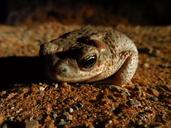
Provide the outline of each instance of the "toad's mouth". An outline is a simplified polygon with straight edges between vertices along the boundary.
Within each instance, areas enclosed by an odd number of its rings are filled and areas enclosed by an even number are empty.
[[[99,71],[95,73],[96,72],[92,73],[88,73],[87,71],[87,73],[83,72],[85,73],[73,72],[71,75],[67,74],[61,74],[57,72],[54,70],[49,70],[48,73],[49,78],[55,81],[64,82],[74,83],[79,82],[85,82],[90,83],[88,82],[93,82],[93,79],[100,75],[102,72],[103,71]]]

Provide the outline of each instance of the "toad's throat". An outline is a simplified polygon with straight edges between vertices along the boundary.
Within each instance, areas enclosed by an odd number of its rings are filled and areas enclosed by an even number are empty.
[[[57,72],[54,70],[49,70],[48,76],[50,76],[48,77],[55,81],[57,80],[58,81],[63,81],[71,83],[80,82],[92,82],[93,79],[98,76],[103,72],[101,71],[99,71],[94,74],[92,73],[88,73],[88,72],[83,74],[78,72],[77,74],[77,72],[73,72],[72,75],[61,74]],[[74,75],[75,74],[77,75]]]

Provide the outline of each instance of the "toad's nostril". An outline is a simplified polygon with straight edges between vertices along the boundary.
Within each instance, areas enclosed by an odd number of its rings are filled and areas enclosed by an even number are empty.
[[[69,69],[65,66],[61,66],[57,67],[57,72],[60,74],[66,73],[68,70]]]
[[[60,69],[62,73],[63,72],[66,72],[68,70],[64,67]]]

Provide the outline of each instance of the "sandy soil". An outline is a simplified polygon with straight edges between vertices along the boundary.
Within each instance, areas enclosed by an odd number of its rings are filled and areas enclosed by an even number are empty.
[[[106,84],[102,85],[84,84],[55,83],[48,80],[44,77],[42,64],[39,56],[39,47],[42,42],[51,40],[66,32],[73,30],[82,26],[86,22],[82,22],[86,19],[79,16],[86,12],[86,17],[93,17],[95,13],[94,8],[85,6],[80,12],[76,20],[65,20],[65,22],[55,19],[40,15],[43,11],[37,11],[38,16],[42,18],[42,19],[35,22],[31,14],[21,25],[21,19],[18,18],[15,25],[10,25],[4,24],[0,25],[0,87],[0,127],[7,128],[19,127],[34,128],[42,127],[46,128],[65,127],[76,127],[80,128],[84,127],[95,128],[103,127],[107,128],[114,127],[136,127],[149,128],[162,127],[169,128],[171,125],[171,46],[171,26],[146,26],[132,25],[125,19],[113,17],[111,14],[103,16],[103,25],[107,24],[108,19],[110,19],[110,26],[124,33],[134,41],[139,51],[139,64],[137,72],[130,83],[121,87]],[[97,25],[100,18],[92,24]],[[84,11],[86,7],[90,11]],[[11,21],[10,16],[8,21]],[[111,21],[114,21],[112,25]]]

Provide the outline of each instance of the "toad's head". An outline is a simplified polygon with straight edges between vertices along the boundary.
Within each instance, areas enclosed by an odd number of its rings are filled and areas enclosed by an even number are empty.
[[[43,44],[41,45],[40,54],[44,56],[45,56],[45,60],[47,73],[49,77],[50,78],[55,81],[63,81],[72,83],[75,82],[89,82],[96,81],[98,76],[103,73],[104,70],[106,70],[106,63],[110,63],[111,54],[110,50],[108,46],[104,41],[104,34],[100,33],[95,33],[87,35],[82,35],[72,36],[72,32],[68,34],[67,33],[67,37],[62,36],[57,39],[57,40]]]

